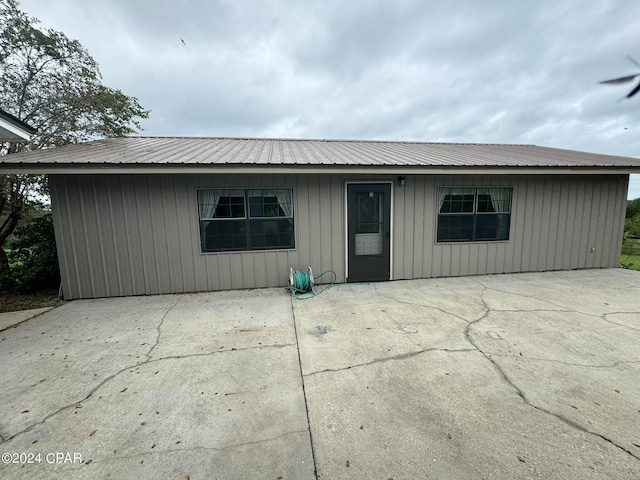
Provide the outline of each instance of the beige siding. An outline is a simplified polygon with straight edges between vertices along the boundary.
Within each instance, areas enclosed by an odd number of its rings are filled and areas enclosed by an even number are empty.
[[[598,176],[471,176],[427,176],[407,178],[407,186],[395,188],[395,237],[404,248],[395,250],[393,275],[394,279],[555,270],[618,266],[620,255],[628,177],[624,175]],[[510,240],[502,242],[436,243],[436,214],[435,199],[438,186],[464,186],[512,186],[513,192]],[[413,212],[423,218],[414,220],[411,216]]]
[[[241,177],[233,175],[79,175],[75,176],[51,176],[51,187],[58,251],[62,268],[63,291],[66,298],[78,298],[284,286],[287,282],[289,267],[305,269],[309,264],[317,274],[327,270],[335,271],[340,282],[345,278],[343,177],[333,175],[253,175]],[[294,188],[295,249],[291,250],[204,254],[200,250],[196,188],[290,187]],[[330,280],[328,275],[321,280]]]
[[[329,270],[336,271],[338,282],[345,281],[345,181],[393,181],[397,176],[331,175],[70,175],[50,176],[56,234],[65,299],[283,286],[287,283],[289,267],[304,269],[310,264],[316,274]],[[540,176],[423,175],[408,176],[404,187],[394,186],[392,277],[398,279],[616,266],[619,260],[628,175],[594,176]],[[294,189],[295,250],[203,254],[200,249],[196,188],[224,188],[289,187]],[[510,241],[449,244],[436,244],[436,202],[438,186],[513,186]]]

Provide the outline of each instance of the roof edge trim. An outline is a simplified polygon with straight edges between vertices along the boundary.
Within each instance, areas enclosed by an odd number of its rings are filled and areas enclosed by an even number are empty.
[[[411,175],[446,175],[495,174],[555,174],[559,175],[602,174],[640,174],[640,167],[631,166],[591,167],[518,167],[514,166],[496,167],[479,167],[465,166],[443,167],[418,167],[396,166],[377,167],[359,166],[283,166],[257,167],[251,165],[247,166],[211,166],[195,165],[191,167],[170,165],[140,165],[116,166],[107,164],[82,166],[70,164],[65,165],[25,164],[0,164],[0,173],[9,174],[27,173],[48,174],[212,174],[351,174],[365,174],[388,175],[396,174]]]

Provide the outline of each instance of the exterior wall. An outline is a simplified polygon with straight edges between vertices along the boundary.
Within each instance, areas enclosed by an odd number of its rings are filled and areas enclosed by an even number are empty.
[[[66,299],[146,294],[153,294],[283,286],[288,283],[289,267],[302,270],[310,264],[316,273],[334,270],[340,280],[345,278],[343,177],[323,175],[66,175],[51,176],[50,180],[56,239],[61,268],[63,293]],[[295,250],[281,250],[201,254],[200,249],[196,188],[222,188],[293,187],[294,198]]]
[[[68,299],[283,286],[287,283],[289,267],[304,269],[310,264],[316,274],[328,270],[336,271],[338,282],[345,280],[345,181],[371,181],[394,180],[398,176],[328,175],[168,175],[52,175],[50,179],[57,247],[60,261],[64,296]],[[406,187],[394,186],[392,277],[398,279],[616,266],[619,261],[628,175],[592,176],[518,176],[423,175],[406,177]],[[295,249],[263,251],[201,254],[200,249],[196,188],[221,188],[292,187],[294,195]],[[510,241],[452,244],[437,244],[435,240],[437,186],[513,186],[513,196]]]
[[[628,182],[628,175],[589,176],[585,175],[559,176],[553,175],[453,176],[407,177],[406,186],[395,188],[395,245],[393,255],[393,279],[403,279],[484,274],[558,270],[618,266],[623,232]],[[507,242],[436,243],[436,202],[438,186],[512,186],[513,191],[510,236]]]

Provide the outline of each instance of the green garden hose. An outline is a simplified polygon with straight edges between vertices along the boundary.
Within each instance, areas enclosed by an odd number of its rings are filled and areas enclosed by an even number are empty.
[[[307,272],[302,272],[297,270],[293,270],[293,284],[286,287],[287,289],[291,290],[293,297],[299,300],[304,300],[314,298],[333,286],[337,277],[336,273],[332,271],[326,271],[314,278],[319,278],[328,273],[333,273],[333,279],[330,284],[327,285],[317,292],[313,292],[312,288],[313,284],[310,270]],[[298,293],[311,294],[304,296],[299,296]]]

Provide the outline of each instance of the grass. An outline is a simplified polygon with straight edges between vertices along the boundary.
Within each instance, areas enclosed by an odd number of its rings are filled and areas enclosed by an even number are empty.
[[[61,305],[65,302],[58,299],[58,291],[56,288],[51,290],[47,290],[25,294],[18,294],[0,293],[0,313],[48,307],[56,307]]]
[[[626,255],[622,254],[621,257],[620,264],[623,268],[635,270],[640,271],[640,255]]]

